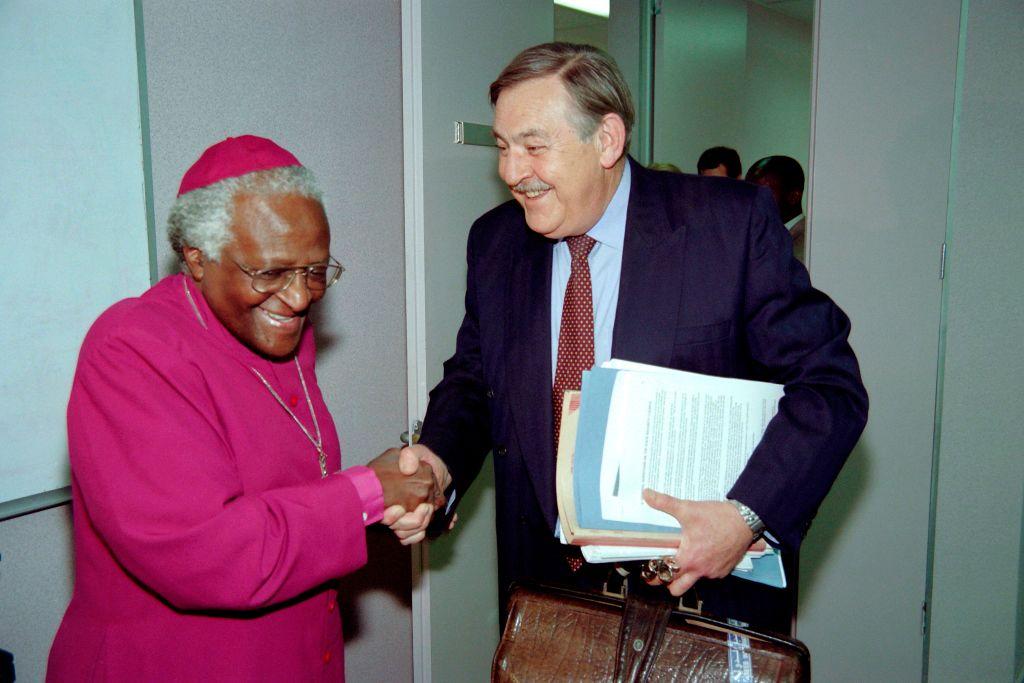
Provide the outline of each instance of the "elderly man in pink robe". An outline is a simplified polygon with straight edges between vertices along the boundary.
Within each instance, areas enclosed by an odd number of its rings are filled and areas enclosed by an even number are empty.
[[[403,459],[394,448],[364,466],[342,468],[338,436],[316,381],[314,335],[307,314],[343,272],[330,253],[329,226],[312,176],[292,154],[265,138],[241,136],[212,145],[186,173],[169,219],[169,239],[184,264],[183,273],[165,278],[141,296],[119,302],[103,313],[90,330],[81,350],[68,409],[76,566],[74,593],[50,653],[48,679],[55,681],[339,681],[344,679],[342,632],[334,580],[367,563],[365,526],[384,520],[407,543],[423,538],[416,530],[442,501],[429,468]]]

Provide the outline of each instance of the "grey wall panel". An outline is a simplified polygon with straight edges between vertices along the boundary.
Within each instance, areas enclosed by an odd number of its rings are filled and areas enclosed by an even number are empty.
[[[0,648],[14,653],[17,681],[43,681],[49,649],[71,595],[73,567],[71,505],[64,505],[0,522]]]
[[[866,432],[824,504],[803,548],[798,634],[812,649],[816,678],[830,681],[919,680],[922,667],[921,605],[924,599],[940,302],[939,255],[944,237],[960,1],[956,0],[917,0],[897,4],[877,2],[856,3],[821,0],[818,11],[817,89],[811,164],[810,259],[812,280],[846,310],[853,322],[852,340],[872,403]]]
[[[947,319],[938,485],[929,674],[929,681],[1014,681],[1021,644],[1018,620],[1021,586],[1021,503],[1024,484],[1024,423],[1020,397],[1024,379],[1024,308],[1019,297],[1024,284],[1021,267],[1024,256],[1024,199],[1018,175],[1024,154],[1024,5],[1015,0],[971,2],[965,28],[959,124],[956,131],[947,268]]]
[[[632,156],[642,163],[646,163],[646,153],[649,146],[647,112],[643,100],[648,85],[641,83],[643,76],[642,71],[650,60],[642,53],[641,38],[641,21],[649,27],[651,22],[645,10],[646,2],[639,0],[609,0],[610,9],[607,26],[608,52],[615,60],[622,72],[633,99],[636,113],[629,152]]]
[[[1024,677],[1024,491],[1022,491],[1021,502],[1020,538],[1017,583],[1018,598],[1017,603],[1017,616],[1015,632],[1015,640],[1017,644],[1015,654],[1016,679],[1019,683]]]
[[[232,0],[217,2],[144,2],[155,211],[162,273],[175,266],[161,232],[182,173],[205,147],[229,135],[248,132],[272,137],[295,153],[319,177],[332,230],[332,250],[348,269],[340,283],[328,293],[317,313],[319,381],[338,426],[345,464],[363,463],[396,442],[406,423],[405,331],[400,3],[396,0],[257,2]],[[409,555],[386,534],[370,533],[371,563],[346,583],[347,672],[352,680],[411,680],[411,624]]]
[[[553,33],[553,9],[549,0],[510,3],[480,2],[473,0],[424,0],[421,6],[422,75],[423,227],[425,279],[425,348],[427,388],[432,388],[441,377],[443,361],[453,353],[455,336],[464,314],[466,238],[473,219],[511,196],[498,177],[496,148],[451,144],[454,120],[492,125],[487,86],[515,54],[531,45],[550,40]],[[429,547],[431,670],[433,681],[486,681],[498,637],[496,560],[493,479],[490,461],[459,507],[459,527]]]

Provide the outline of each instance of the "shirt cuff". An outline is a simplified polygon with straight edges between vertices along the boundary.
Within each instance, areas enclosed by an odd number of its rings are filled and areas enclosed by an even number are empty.
[[[368,526],[381,520],[384,512],[383,490],[380,481],[374,472],[366,466],[358,465],[343,470],[340,474],[346,475],[356,489],[362,504],[364,525]]]

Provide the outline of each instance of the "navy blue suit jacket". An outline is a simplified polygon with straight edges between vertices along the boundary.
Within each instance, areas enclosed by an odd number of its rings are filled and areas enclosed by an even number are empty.
[[[855,357],[848,343],[849,319],[826,295],[812,288],[806,270],[793,256],[792,243],[767,189],[731,180],[651,171],[633,163],[619,293],[612,348],[612,357],[727,377],[745,378],[785,384],[778,413],[729,495],[754,509],[785,548],[795,550],[866,423],[867,400]],[[464,492],[493,448],[496,485],[499,562],[502,583],[518,578],[535,578],[530,556],[539,534],[550,539],[556,518],[550,389],[552,385],[550,295],[553,242],[529,230],[519,205],[511,200],[477,219],[469,234],[466,310],[454,354],[444,365],[444,378],[431,393],[420,439],[448,464],[457,491]]]

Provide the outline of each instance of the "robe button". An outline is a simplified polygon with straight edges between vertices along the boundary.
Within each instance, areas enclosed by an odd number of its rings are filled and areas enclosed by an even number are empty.
[[[328,612],[332,612],[335,610],[336,606],[336,601],[333,599],[331,599],[328,604]]]
[[[290,396],[288,401],[291,407],[295,408],[298,404],[298,397],[294,394]]]
[[[495,455],[504,457],[507,453],[507,448],[504,446],[497,446],[494,450]]]
[[[322,658],[323,664],[327,664],[331,661],[332,655],[331,651],[328,650],[323,652]]]
[[[487,398],[492,399],[493,399],[495,395],[493,389],[487,389],[486,394]]]

